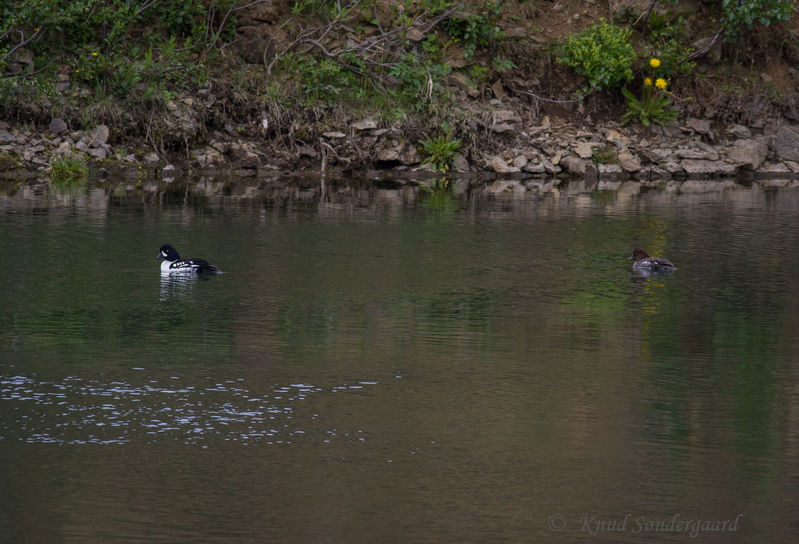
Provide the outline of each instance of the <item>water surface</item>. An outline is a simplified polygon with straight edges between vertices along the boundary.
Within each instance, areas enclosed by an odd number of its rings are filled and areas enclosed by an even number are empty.
[[[0,296],[0,536],[2,542],[503,542],[645,541],[794,542],[798,532],[796,485],[799,475],[798,315],[799,305],[799,188],[710,182],[645,186],[633,183],[587,188],[581,184],[426,187],[366,185],[344,180],[321,187],[210,180],[196,185],[98,186],[85,190],[27,187],[0,195],[0,248],[5,270]],[[198,280],[161,278],[155,256],[161,244],[172,243],[185,257],[205,257],[225,274]],[[674,261],[679,269],[669,276],[634,275],[625,258],[636,245]]]

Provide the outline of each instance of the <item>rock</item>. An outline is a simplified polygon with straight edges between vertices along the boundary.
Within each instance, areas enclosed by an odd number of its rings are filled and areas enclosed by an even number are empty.
[[[418,42],[424,39],[424,33],[417,28],[413,27],[406,32],[406,38],[411,41]]]
[[[546,159],[542,159],[542,163],[546,172],[550,174],[556,174],[560,172],[561,168],[557,165],[553,164],[553,163]]]
[[[369,118],[358,122],[351,125],[351,127],[357,130],[362,131],[374,129],[378,126],[377,122],[371,118]]]
[[[63,133],[67,131],[67,126],[63,119],[59,118],[53,118],[49,125],[49,129],[52,133],[57,135]]]
[[[619,166],[620,164],[621,168],[628,172],[638,172],[641,168],[641,163],[638,157],[626,148],[619,151],[618,156]]]
[[[789,127],[782,127],[777,133],[774,143],[774,147],[777,157],[784,160],[799,161],[799,132]]]
[[[593,147],[591,143],[585,142],[580,142],[575,145],[574,148],[575,153],[582,159],[588,159],[592,158],[593,154]]]
[[[519,116],[515,111],[509,110],[495,110],[492,114],[493,123],[510,122],[520,122],[521,120]]]
[[[470,79],[466,75],[459,72],[451,72],[448,76],[448,82],[460,88],[464,91],[472,98],[476,98],[480,95],[480,91],[472,84]]]
[[[651,0],[608,0],[610,12],[613,18],[621,19],[632,14],[635,19],[644,14],[650,8]],[[673,18],[678,15],[684,15],[697,12],[701,7],[701,2],[698,0],[686,0],[680,2],[663,4],[655,3],[654,11],[661,15],[668,15]]]
[[[731,175],[737,173],[737,166],[722,161],[718,161],[694,159],[684,159],[680,164],[687,174],[692,175]]]
[[[88,154],[96,159],[101,160],[105,160],[107,156],[107,152],[105,148],[101,147],[94,148],[87,150]]]
[[[422,161],[421,156],[415,146],[411,145],[406,145],[404,149],[400,154],[400,162],[404,165],[409,166],[418,164]]]
[[[788,173],[791,171],[787,165],[783,161],[778,163],[768,163],[764,164],[760,171],[766,173],[775,173],[779,174]]]
[[[627,179],[628,175],[618,164],[598,164],[598,171],[600,179],[607,180],[607,179],[614,180],[620,180]]]
[[[751,138],[751,131],[747,127],[740,125],[736,124],[731,126],[727,130],[727,134],[728,134],[737,138],[742,139]]]
[[[499,133],[509,132],[516,131],[516,127],[508,123],[491,123],[493,124],[489,127],[491,131]]]
[[[109,128],[105,125],[98,125],[91,133],[88,145],[94,148],[100,147],[105,144],[106,144],[109,136]]]
[[[666,181],[670,180],[672,176],[667,170],[653,166],[643,167],[639,172],[635,173],[633,177],[637,180],[644,181]]]
[[[304,145],[299,148],[299,153],[301,157],[308,157],[314,159],[318,157],[319,153],[311,146]]]
[[[547,171],[543,162],[528,162],[526,166],[522,169],[526,172],[534,174],[542,174]]]
[[[321,135],[327,138],[334,139],[338,139],[345,138],[346,136],[347,135],[341,132],[325,132]]]
[[[680,163],[673,160],[669,160],[663,166],[665,170],[671,174],[676,174],[684,172],[684,170]]]
[[[528,160],[524,155],[520,155],[516,157],[515,157],[513,161],[513,166],[517,168],[522,169],[527,165],[528,161]]]
[[[239,161],[238,168],[251,169],[257,169],[260,164],[260,160],[259,156],[255,153],[250,151],[246,151],[243,157],[241,157]],[[313,158],[317,157],[316,156],[316,151],[312,148],[309,147],[310,150],[315,154],[310,156]],[[301,149],[300,152],[302,156],[302,149]]]
[[[504,86],[501,80],[497,80],[491,87],[493,95],[498,99],[503,100],[507,98],[507,95],[504,90]]]
[[[383,147],[385,148],[378,149],[376,155],[376,161],[384,163],[398,163],[400,160],[400,156],[398,147]]]
[[[760,166],[766,158],[768,151],[768,145],[760,141],[753,139],[743,139],[737,141],[727,149],[728,158],[739,166],[745,166],[754,170]]]
[[[467,172],[471,169],[468,161],[464,155],[458,152],[453,158],[453,170],[460,172]]]
[[[145,154],[143,158],[144,162],[149,163],[155,163],[159,162],[160,159],[158,155],[154,152],[150,152],[146,154]]]
[[[575,156],[569,156],[562,159],[560,163],[567,171],[576,174],[585,174],[587,165],[589,164],[589,161],[580,158]]]
[[[502,157],[498,156],[493,156],[490,161],[490,166],[493,171],[499,174],[503,174],[516,173],[520,172],[520,169],[516,167],[508,165]]]
[[[0,127],[0,143],[13,143],[16,141],[16,137],[5,129]],[[19,143],[24,143],[23,141]]]
[[[714,135],[710,122],[708,120],[693,118],[688,118],[685,123],[688,128],[694,131],[699,134],[706,136],[708,139],[713,140],[715,136]]]
[[[718,154],[713,148],[701,150],[694,148],[678,148],[674,153],[678,158],[685,159],[690,159],[710,161],[716,161],[720,158]]]
[[[618,131],[614,129],[606,129],[604,128],[599,131],[605,138],[609,142],[620,147],[624,147],[629,145],[630,139],[622,134]]]
[[[10,55],[7,60],[9,61],[6,67],[6,71],[10,74],[17,74],[23,71],[30,72],[34,70],[34,55],[32,51],[26,48],[19,48]]]

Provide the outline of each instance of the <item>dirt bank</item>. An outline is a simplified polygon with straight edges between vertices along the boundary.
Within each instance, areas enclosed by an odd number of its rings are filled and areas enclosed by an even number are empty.
[[[472,172],[514,176],[659,179],[735,175],[745,172],[799,173],[799,45],[789,41],[775,45],[775,36],[795,36],[795,26],[756,28],[748,38],[719,46],[697,60],[691,72],[669,80],[677,119],[663,126],[619,125],[626,106],[617,90],[597,90],[577,99],[586,82],[571,69],[553,61],[555,44],[605,18],[631,22],[650,2],[506,2],[497,14],[497,37],[490,45],[467,52],[465,44],[447,45],[440,55],[452,69],[443,83],[440,101],[419,112],[392,118],[370,107],[291,101],[289,96],[265,99],[262,86],[237,87],[230,82],[230,72],[220,71],[206,87],[190,92],[175,93],[161,108],[121,112],[108,105],[94,123],[83,121],[73,109],[42,109],[34,116],[15,115],[0,122],[0,176],[20,177],[20,172],[48,172],[55,158],[71,154],[107,170],[141,168],[169,175],[172,170],[231,169],[244,176],[258,176],[272,171],[349,172],[378,168],[400,172]],[[281,2],[255,2],[238,15],[236,39],[227,45],[229,70],[246,68],[248,75],[263,74],[267,60],[295,50],[299,31],[313,26],[309,21],[290,29],[291,12]],[[705,2],[688,1],[661,15],[679,23],[686,51],[699,51],[713,35]],[[385,32],[381,25],[397,7],[395,2],[374,2],[374,15],[353,18],[362,27],[350,28],[321,48],[326,51]],[[420,23],[402,37],[402,47],[430,48],[444,38]],[[446,166],[435,162],[423,144],[443,135],[458,144]],[[500,58],[513,68],[479,70]],[[282,81],[281,92],[289,92],[291,81]],[[643,37],[639,55],[649,53]],[[74,82],[71,91],[81,91]]]

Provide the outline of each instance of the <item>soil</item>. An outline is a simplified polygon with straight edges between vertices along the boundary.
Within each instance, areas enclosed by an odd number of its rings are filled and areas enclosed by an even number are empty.
[[[584,83],[572,70],[553,61],[552,46],[601,19],[611,20],[625,9],[633,14],[649,5],[648,0],[511,1],[505,3],[499,25],[507,37],[502,41],[503,52],[515,56],[517,69],[485,83],[476,91],[453,76],[448,80],[453,99],[446,112],[429,118],[407,118],[398,122],[346,108],[287,109],[264,100],[262,95],[237,94],[226,75],[197,94],[180,96],[167,105],[167,112],[155,119],[136,112],[92,109],[108,129],[108,139],[99,143],[91,136],[97,127],[79,126],[80,112],[65,112],[66,130],[55,134],[47,128],[54,125],[46,109],[26,118],[20,115],[0,123],[0,175],[17,169],[47,170],[52,159],[71,147],[106,168],[129,165],[171,166],[183,169],[231,168],[249,175],[277,169],[347,172],[379,167],[393,170],[431,169],[423,163],[420,142],[438,131],[444,118],[454,122],[454,133],[464,142],[453,166],[459,171],[490,171],[499,174],[586,174],[582,163],[572,169],[559,164],[562,159],[575,157],[575,144],[586,141],[599,150],[609,145],[615,152],[607,164],[619,164],[619,153],[630,151],[643,168],[666,170],[664,161],[652,159],[651,149],[702,148],[702,145],[716,146],[719,159],[743,167],[723,153],[720,147],[753,138],[769,149],[757,167],[790,172],[797,168],[788,147],[775,145],[784,129],[799,133],[799,40],[797,40],[797,18],[772,28],[756,28],[734,46],[725,43],[700,59],[691,74],[669,82],[677,100],[673,106],[680,112],[679,120],[664,128],[618,124],[627,106],[617,90],[589,94],[582,102],[573,99]],[[259,2],[238,14],[237,40],[227,48],[240,64],[243,60],[258,64],[290,46],[293,37],[282,26],[288,16],[286,2]],[[717,29],[707,28],[710,6],[698,0],[661,4],[681,10],[687,32],[683,39],[695,48],[712,37]],[[374,4],[377,11],[394,9],[396,2],[379,0]],[[477,52],[474,61],[489,64],[489,54]],[[633,40],[640,40],[645,29],[639,20]],[[634,165],[622,170],[628,175],[638,175]],[[779,155],[778,149],[788,149],[788,158]],[[669,175],[681,175],[674,167]],[[712,160],[712,153],[699,160]]]

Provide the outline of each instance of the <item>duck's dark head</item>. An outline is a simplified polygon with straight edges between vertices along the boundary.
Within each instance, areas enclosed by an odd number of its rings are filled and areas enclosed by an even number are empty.
[[[635,248],[632,254],[632,255],[627,258],[629,260],[639,261],[643,259],[648,258],[649,256],[647,252],[639,248]]]
[[[161,246],[159,253],[156,257],[158,259],[162,258],[171,261],[175,261],[181,259],[176,249],[168,244],[166,244]]]

